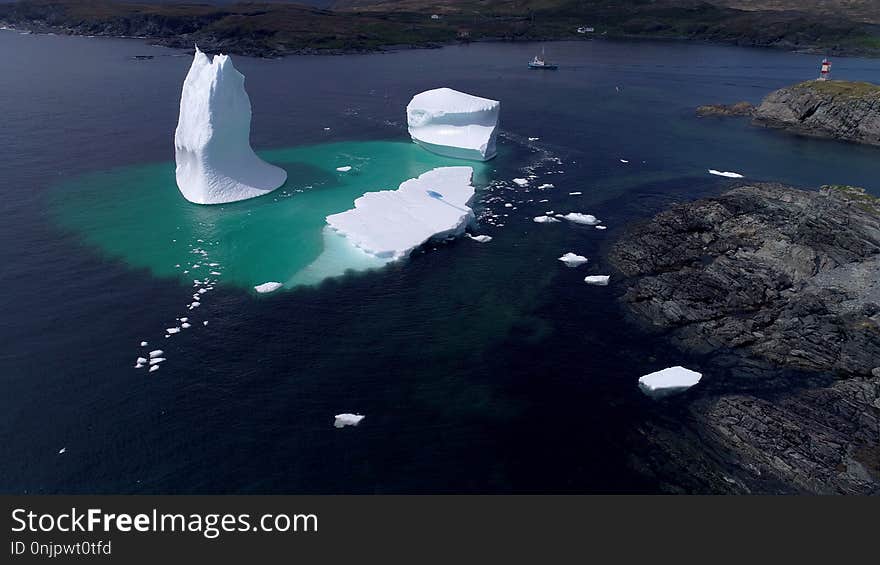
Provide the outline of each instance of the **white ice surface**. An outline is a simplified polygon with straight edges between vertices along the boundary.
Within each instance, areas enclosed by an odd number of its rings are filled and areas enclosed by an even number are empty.
[[[685,368],[680,366],[675,366],[645,375],[639,378],[639,384],[642,389],[648,392],[656,392],[661,390],[678,389],[676,390],[686,389],[697,384],[701,380],[702,374]]]
[[[568,252],[557,259],[563,262],[570,267],[575,267],[579,266],[588,262],[588,258],[571,252]]]
[[[714,170],[715,169],[708,170],[709,174],[730,178],[744,178],[744,175],[734,172]]]
[[[569,221],[573,223],[581,224],[590,226],[594,226],[600,223],[600,222],[594,215],[572,212],[559,217]]]
[[[593,275],[585,277],[584,282],[590,285],[601,286],[607,286],[611,277],[607,275]]]
[[[279,282],[268,282],[258,285],[254,286],[254,290],[258,293],[270,293],[281,288],[283,284]]]
[[[336,168],[336,171],[343,172],[348,172],[352,170],[352,166],[341,166]]]
[[[335,415],[334,427],[338,428],[342,428],[346,426],[356,426],[364,419],[365,415],[346,413]]]
[[[355,200],[353,209],[326,217],[329,227],[347,238],[349,243],[366,253],[380,259],[392,261],[406,257],[414,250],[432,238],[462,235],[466,225],[474,219],[473,210],[468,206],[474,195],[474,188],[471,183],[473,171],[471,167],[442,167],[427,172],[414,179],[404,181],[398,189],[367,193]]]
[[[543,216],[538,216],[533,218],[533,221],[537,223],[557,223],[561,221],[554,217],[545,215]]]
[[[220,54],[211,59],[197,48],[182,90],[179,119],[175,135],[176,179],[179,189],[187,200],[200,204],[220,204],[261,196],[283,185],[287,177],[285,170],[265,162],[256,155],[250,146],[251,104],[244,86],[244,76],[236,70],[228,56]]]
[[[496,131],[501,102],[471,95],[448,88],[439,88],[420,93],[414,96],[406,108],[408,129],[413,141],[432,152],[451,157],[483,161],[490,159],[496,155]]]

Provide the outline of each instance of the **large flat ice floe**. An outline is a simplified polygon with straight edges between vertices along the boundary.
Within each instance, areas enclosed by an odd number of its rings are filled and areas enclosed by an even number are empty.
[[[197,48],[182,90],[179,119],[175,135],[176,179],[179,189],[187,200],[200,204],[221,204],[257,197],[272,191],[284,184],[288,175],[285,170],[265,162],[256,155],[250,145],[251,103],[244,86],[244,76],[236,70],[228,56],[220,54],[211,59]]]
[[[471,95],[448,88],[439,88],[420,93],[414,96],[406,108],[409,133],[414,142],[435,153],[451,157],[483,161],[493,158],[496,153],[496,131],[501,102]]]
[[[645,393],[651,395],[666,394],[683,391],[697,384],[702,379],[702,374],[685,368],[680,366],[675,366],[643,376],[639,378],[639,386]]]
[[[345,237],[348,242],[367,254],[386,261],[393,261],[406,257],[414,250],[432,238],[462,235],[466,227],[474,218],[473,210],[468,206],[474,195],[472,180],[473,169],[469,167],[442,167],[427,172],[414,179],[405,180],[398,189],[367,193],[355,200],[355,208],[326,217],[329,227]]]

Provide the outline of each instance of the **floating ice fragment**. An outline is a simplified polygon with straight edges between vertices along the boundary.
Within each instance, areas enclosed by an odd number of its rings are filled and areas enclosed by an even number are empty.
[[[151,365],[155,365],[160,363],[166,360],[166,358],[161,357],[157,357],[159,358],[150,359],[149,364]]]
[[[363,415],[347,413],[335,415],[334,427],[338,428],[342,428],[346,426],[356,426],[363,420],[365,416]]]
[[[606,275],[594,275],[585,277],[584,282],[589,285],[602,286],[607,286],[609,282],[610,276]]]
[[[153,372],[159,370],[160,366],[158,365],[154,365],[150,367],[149,372]]]
[[[709,174],[730,178],[744,178],[744,175],[734,172],[714,170],[715,169],[708,170]]]
[[[619,159],[620,162],[624,164],[628,164],[630,162],[627,160],[623,159]]]
[[[348,172],[352,170],[352,166],[341,166],[336,168],[336,171],[343,172]]]
[[[148,346],[148,342],[146,341],[141,341],[140,344],[141,347],[145,347]]]
[[[270,293],[275,291],[281,288],[283,284],[279,282],[267,282],[259,285],[254,286],[254,290],[258,293]]]
[[[573,212],[561,216],[562,218],[574,223],[592,226],[599,224],[601,222],[594,216],[589,214],[585,214]]]
[[[148,357],[153,358],[159,357],[163,355],[164,351],[160,349],[159,349],[150,352]]]
[[[538,185],[538,189],[551,189],[556,187],[552,184],[550,183],[546,183],[539,186]]]
[[[167,328],[166,331],[167,334],[175,334],[180,332],[180,328],[178,327],[174,327],[170,328]]]
[[[66,451],[66,447],[64,447],[58,451],[58,454],[64,454]]]
[[[606,230],[607,228],[607,226],[601,225],[597,225],[596,224],[595,229],[600,230]]]
[[[569,195],[582,195],[582,192],[578,191],[574,191],[576,192],[569,192]]]
[[[545,216],[538,216],[533,218],[533,221],[537,223],[555,223],[561,221],[555,217],[543,215]]]
[[[473,240],[480,243],[486,243],[491,242],[493,238],[491,236],[485,235],[478,235],[474,236],[469,234],[466,236]]]
[[[185,322],[181,324],[181,327],[182,329],[186,329],[192,326],[188,323]]]
[[[685,368],[680,366],[675,366],[645,375],[639,378],[639,386],[644,393],[651,395],[656,395],[660,393],[668,394],[685,390],[697,384],[702,379],[702,374]]]
[[[570,267],[575,267],[579,266],[588,262],[588,258],[580,255],[575,254],[571,252],[567,252],[562,256],[557,259],[561,261]]]
[[[513,181],[516,184],[521,187],[527,186],[528,184],[528,180],[524,178],[514,178]]]

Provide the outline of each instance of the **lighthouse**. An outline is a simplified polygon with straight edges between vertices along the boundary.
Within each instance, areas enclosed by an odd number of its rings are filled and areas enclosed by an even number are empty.
[[[831,63],[826,57],[822,62],[820,70],[820,75],[818,80],[823,81],[829,80],[831,77]]]

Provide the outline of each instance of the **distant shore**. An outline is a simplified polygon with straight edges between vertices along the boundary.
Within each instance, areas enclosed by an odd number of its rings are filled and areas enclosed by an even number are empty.
[[[730,45],[772,48],[831,55],[880,56],[880,37],[874,29],[859,22],[799,14],[745,11],[709,6],[694,11],[677,5],[675,0],[653,4],[607,0],[598,0],[587,6],[575,1],[563,11],[549,8],[524,10],[493,0],[482,2],[477,16],[466,0],[435,18],[428,15],[435,7],[427,3],[417,11],[412,0],[398,7],[393,1],[360,9],[321,10],[295,4],[247,3],[219,6],[201,4],[140,5],[108,0],[80,3],[70,0],[27,0],[10,4],[0,4],[0,25],[17,30],[64,35],[137,38],[162,46],[191,49],[195,43],[207,51],[268,58],[306,54],[352,54],[439,47],[470,42],[629,39],[687,40]],[[582,26],[583,22],[596,22],[595,28]]]

